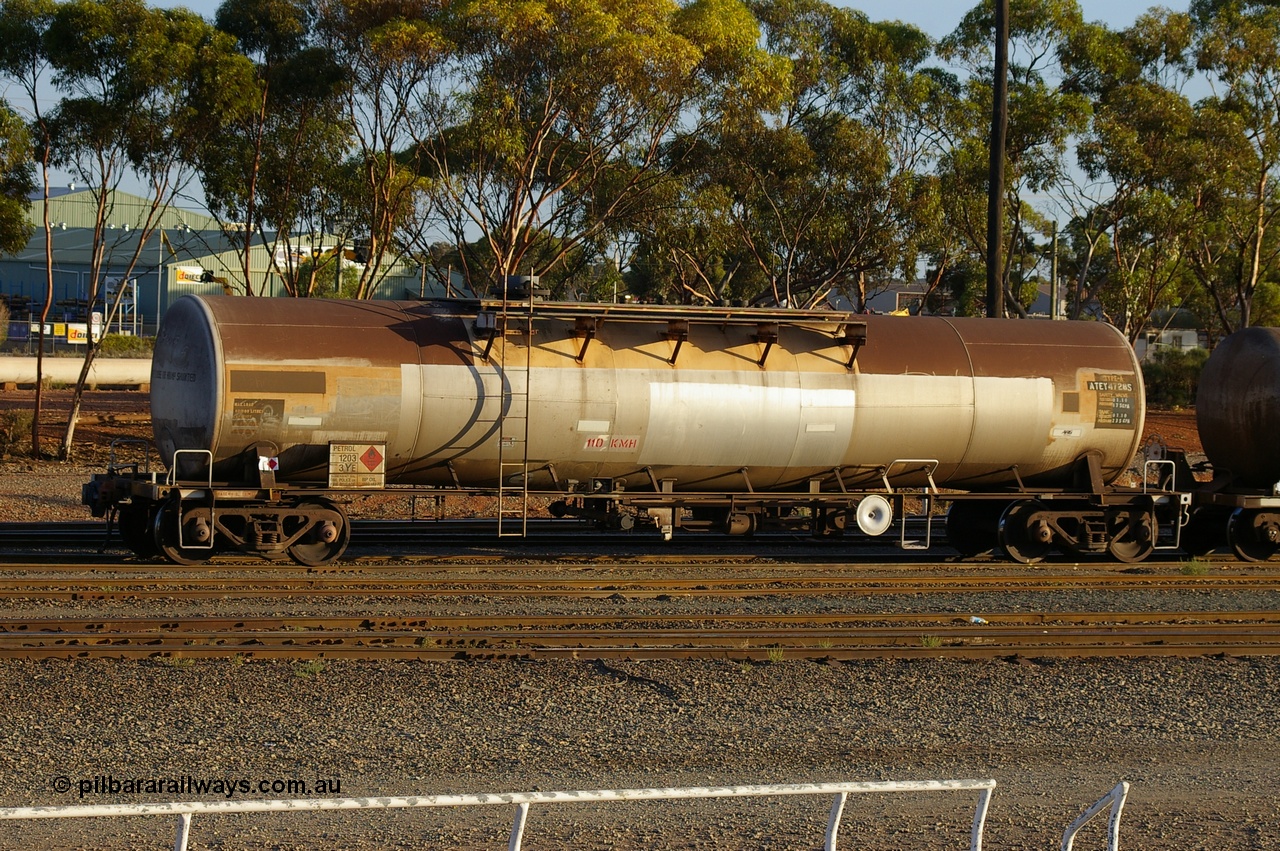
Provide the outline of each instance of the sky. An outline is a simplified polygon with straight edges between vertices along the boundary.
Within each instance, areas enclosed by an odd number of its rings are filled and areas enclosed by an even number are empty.
[[[847,6],[864,12],[872,20],[899,20],[916,25],[933,37],[939,38],[952,32],[967,11],[977,5],[978,0],[829,0],[837,5]],[[1153,6],[1162,6],[1176,10],[1186,10],[1190,4],[1187,0],[1078,0],[1086,21],[1101,21],[1114,29],[1126,27],[1134,22],[1138,16]],[[151,5],[163,7],[184,6],[211,20],[222,0],[152,0]]]
[[[977,5],[977,0],[834,0],[835,4],[861,10],[872,20],[897,20],[916,25],[934,38],[940,38],[952,32],[966,13]],[[1161,6],[1177,11],[1184,11],[1190,6],[1187,0],[1078,0],[1085,21],[1105,23],[1113,29],[1125,28],[1135,22],[1139,16],[1154,6]]]

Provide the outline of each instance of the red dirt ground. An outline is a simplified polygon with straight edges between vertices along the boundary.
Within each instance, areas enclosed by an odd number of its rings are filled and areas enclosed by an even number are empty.
[[[73,460],[88,462],[107,460],[111,440],[118,438],[132,438],[151,439],[148,392],[127,390],[92,390],[85,393],[73,440]],[[30,449],[29,425],[21,429],[21,434],[10,434],[13,422],[8,412],[34,410],[35,391],[31,389],[14,390],[0,390],[0,457],[27,457]],[[53,458],[57,453],[62,443],[73,390],[44,390],[41,400],[41,448],[44,458]]]
[[[1172,411],[1156,411],[1148,410],[1144,432],[1144,442],[1154,436],[1160,437],[1168,448],[1185,450],[1189,454],[1203,454],[1196,422],[1196,415],[1194,409],[1180,409]]]

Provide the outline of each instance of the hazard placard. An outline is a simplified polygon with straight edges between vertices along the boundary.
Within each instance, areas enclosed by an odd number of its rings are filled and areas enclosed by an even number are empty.
[[[339,489],[379,489],[385,487],[385,444],[355,443],[330,443],[328,487]]]

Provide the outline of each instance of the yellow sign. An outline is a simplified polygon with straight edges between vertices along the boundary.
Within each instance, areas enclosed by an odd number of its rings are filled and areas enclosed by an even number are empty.
[[[363,488],[379,489],[385,487],[385,444],[351,443],[331,443],[329,462],[329,487],[346,489]]]

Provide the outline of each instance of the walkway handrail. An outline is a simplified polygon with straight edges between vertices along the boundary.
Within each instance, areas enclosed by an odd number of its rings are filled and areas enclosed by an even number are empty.
[[[179,817],[174,851],[185,851],[193,815],[272,812],[516,805],[517,811],[508,846],[509,851],[519,851],[530,804],[816,795],[834,795],[824,847],[834,851],[840,819],[849,794],[911,792],[980,791],[971,833],[971,851],[981,851],[983,831],[990,798],[997,782],[992,779],[963,779],[957,780],[880,781],[834,783],[626,789],[356,798],[187,802],[0,808],[0,820],[170,815]]]
[[[1109,805],[1111,809],[1108,827],[1108,851],[1119,851],[1119,833],[1120,819],[1130,786],[1129,782],[1121,781],[1110,792],[1091,806],[1073,822],[1064,832],[1060,851],[1072,851],[1074,840],[1080,828],[1094,817],[1103,809]]]

